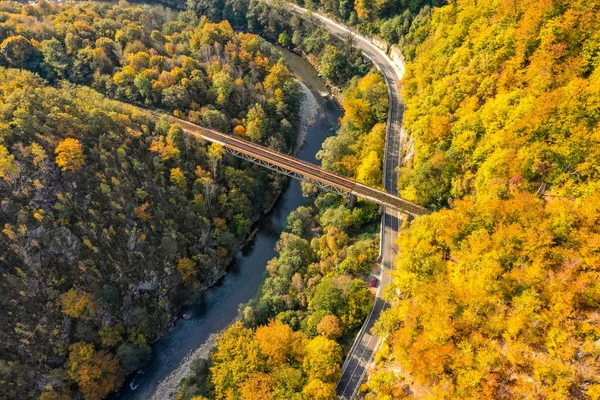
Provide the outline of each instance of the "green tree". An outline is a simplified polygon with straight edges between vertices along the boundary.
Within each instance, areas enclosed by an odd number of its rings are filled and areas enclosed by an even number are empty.
[[[69,60],[63,45],[59,40],[53,37],[53,38],[46,40],[41,43],[44,62],[50,66],[58,78],[63,79],[67,77],[69,65]]]
[[[120,361],[122,367],[125,374],[130,374],[138,370],[144,366],[149,362],[151,355],[151,348],[146,345],[140,345],[136,343],[131,343],[127,342],[120,345],[117,349],[117,355]]]
[[[349,283],[347,301],[340,319],[345,331],[352,330],[359,327],[368,315],[371,310],[373,303],[371,293],[360,279],[356,279]]]
[[[0,44],[0,53],[8,62],[11,67],[35,70],[37,69],[41,60],[41,55],[39,51],[28,39],[21,35],[7,37]]]
[[[310,308],[316,311],[326,311],[334,315],[338,314],[344,305],[343,295],[341,290],[334,286],[333,278],[327,277],[320,282],[315,289],[315,292],[310,303]]]
[[[281,46],[285,47],[289,47],[291,45],[292,41],[292,39],[287,31],[283,31],[285,32],[281,32],[278,37],[278,42]]]

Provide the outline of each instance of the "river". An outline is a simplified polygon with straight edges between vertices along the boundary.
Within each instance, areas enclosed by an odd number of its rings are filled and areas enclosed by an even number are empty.
[[[154,398],[166,398],[167,394],[186,373],[190,359],[201,349],[208,346],[215,334],[223,330],[237,317],[239,305],[248,301],[254,296],[265,277],[265,270],[267,262],[276,255],[274,249],[288,214],[305,203],[299,182],[291,179],[270,213],[262,219],[257,235],[251,243],[238,253],[227,274],[214,286],[205,291],[199,308],[192,310],[190,319],[177,321],[175,327],[153,345],[153,356],[143,375],[135,375],[136,390],[131,390],[128,381],[124,387],[114,398],[130,400],[138,400]],[[279,48],[288,65],[297,78],[302,84],[305,95],[301,112],[304,117],[303,128],[299,134],[304,138],[304,143],[296,155],[299,159],[317,164],[316,154],[321,148],[323,141],[337,131],[339,118],[343,115],[340,107],[328,97],[329,91],[312,66],[302,58],[286,50]],[[156,392],[160,384],[160,393]]]

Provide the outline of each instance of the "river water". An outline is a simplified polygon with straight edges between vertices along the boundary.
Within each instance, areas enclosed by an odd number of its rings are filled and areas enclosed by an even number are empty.
[[[229,325],[237,317],[239,305],[251,299],[265,278],[265,270],[267,262],[276,255],[274,249],[286,219],[290,212],[305,203],[299,182],[291,179],[270,213],[261,220],[259,230],[254,240],[247,247],[237,254],[234,262],[226,276],[215,285],[204,292],[201,306],[191,312],[191,318],[187,320],[178,320],[175,327],[153,345],[153,357],[143,375],[136,375],[134,385],[138,385],[136,390],[131,390],[128,381],[124,387],[114,398],[132,400],[161,399],[166,398],[168,393],[187,372],[190,360],[199,349],[206,347],[205,343]],[[304,128],[301,128],[300,136],[304,138],[304,144],[298,152],[297,157],[308,162],[317,163],[315,156],[324,140],[335,133],[338,127],[338,121],[342,114],[340,107],[328,97],[329,91],[312,66],[300,57],[280,48],[281,54],[302,85],[305,95],[301,112]]]

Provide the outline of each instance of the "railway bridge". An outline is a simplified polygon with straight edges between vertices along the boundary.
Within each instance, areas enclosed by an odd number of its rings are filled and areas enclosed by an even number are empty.
[[[257,164],[299,180],[309,182],[320,188],[348,197],[350,203],[354,202],[357,196],[367,200],[413,216],[417,216],[428,213],[426,209],[416,204],[384,191],[367,186],[335,173],[323,169],[310,163],[302,161],[293,157],[254,143],[182,120],[173,116],[169,116],[172,122],[180,125],[185,133],[212,143],[218,143],[229,153],[235,156]]]

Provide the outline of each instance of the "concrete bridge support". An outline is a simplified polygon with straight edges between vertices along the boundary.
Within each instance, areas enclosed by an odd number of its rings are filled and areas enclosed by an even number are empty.
[[[310,182],[319,188],[341,195],[347,196],[347,203],[349,207],[354,207],[357,201],[356,196],[360,196],[362,199],[380,204],[395,210],[399,210],[415,216],[426,214],[427,210],[420,206],[395,195],[354,181],[348,178],[323,169],[307,162],[302,161],[288,155],[211,129],[201,127],[184,120],[171,116],[170,120],[180,125],[185,133],[209,142],[216,143],[225,148],[228,153],[267,168],[273,171],[304,181]],[[159,113],[152,113],[156,119],[160,118]]]
[[[346,199],[346,203],[347,207],[352,209],[353,208],[356,206],[357,198],[353,193],[349,193]]]

